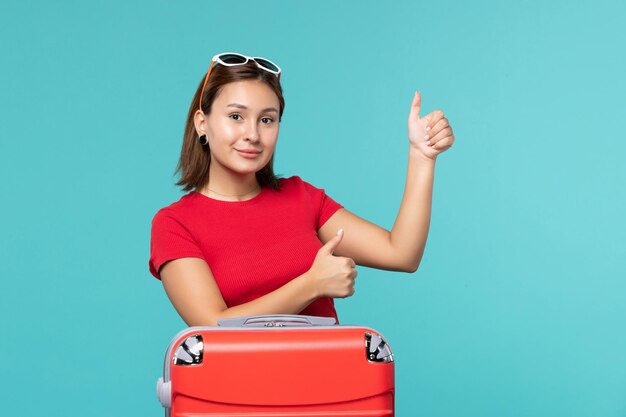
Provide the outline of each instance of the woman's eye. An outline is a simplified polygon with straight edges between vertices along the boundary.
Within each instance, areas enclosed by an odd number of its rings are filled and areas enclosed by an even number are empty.
[[[272,122],[274,120],[268,117],[264,117],[263,119],[262,117],[262,120],[266,120],[269,121],[264,123],[267,124],[268,124]]]
[[[230,117],[236,117],[234,116],[238,117],[242,117],[238,114],[231,114]],[[236,120],[240,120],[238,119],[233,119]]]

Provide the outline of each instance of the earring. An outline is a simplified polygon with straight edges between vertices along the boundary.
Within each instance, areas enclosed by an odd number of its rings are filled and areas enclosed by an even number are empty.
[[[208,144],[208,139],[207,141],[206,135],[203,135],[199,137],[199,140],[200,144],[204,146]]]

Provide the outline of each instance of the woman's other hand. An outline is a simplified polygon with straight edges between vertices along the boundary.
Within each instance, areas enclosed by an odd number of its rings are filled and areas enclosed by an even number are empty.
[[[435,161],[436,156],[450,148],[454,142],[454,135],[448,121],[441,110],[436,110],[423,117],[420,117],[421,97],[421,93],[416,92],[413,99],[408,120],[408,134],[411,148],[417,149],[426,157]]]
[[[356,265],[353,259],[346,257],[334,256],[333,252],[342,240],[344,232],[341,228],[336,236],[331,239],[322,247],[318,251],[314,261],[308,272],[315,288],[317,297],[345,298],[353,295],[355,291],[354,286],[357,274]]]

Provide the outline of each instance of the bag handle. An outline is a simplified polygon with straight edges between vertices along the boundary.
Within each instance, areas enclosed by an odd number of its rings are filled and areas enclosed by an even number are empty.
[[[231,318],[218,319],[217,326],[224,327],[300,327],[323,326],[329,326],[336,325],[336,318],[328,317],[311,316],[301,315],[276,314],[272,315],[263,315],[247,316]]]

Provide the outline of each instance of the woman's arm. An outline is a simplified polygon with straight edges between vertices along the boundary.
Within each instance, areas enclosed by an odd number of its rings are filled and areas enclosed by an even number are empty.
[[[324,243],[335,235],[337,229],[343,228],[345,232],[343,239],[335,251],[335,255],[352,258],[356,264],[378,269],[406,272],[413,272],[417,269],[424,252],[430,224],[435,161],[428,161],[409,150],[409,163],[404,193],[398,214],[391,232],[352,213],[344,208],[340,209],[330,217],[318,231],[318,237]]]
[[[354,282],[357,275],[354,262],[350,259],[336,256],[334,252],[344,235],[340,232],[319,249],[309,270],[271,293],[244,304],[228,308],[211,271],[204,259],[189,257],[176,259],[165,263],[160,269],[160,275],[167,294],[178,313],[189,326],[206,325],[214,326],[220,318],[274,314],[298,314],[312,302],[320,297],[345,298],[354,295]]]
[[[178,313],[189,326],[215,326],[218,320],[222,318],[267,314],[297,314],[305,308],[318,297],[317,291],[313,281],[308,276],[308,272],[296,278],[273,292],[247,303],[228,308],[223,298],[208,264],[203,259],[195,258],[180,258],[167,262],[160,270],[160,276],[167,294]]]
[[[352,258],[356,264],[380,269],[410,272],[416,271],[421,261],[424,252],[430,224],[435,164],[436,156],[451,147],[454,141],[454,136],[446,118],[439,109],[421,118],[419,116],[421,96],[416,94],[412,104],[408,122],[410,144],[409,149],[407,174],[404,192],[399,211],[393,226],[391,232],[352,213],[345,209],[340,209],[328,219],[318,232],[319,239],[324,242],[333,237],[335,230],[341,228],[345,229],[345,236],[335,251],[336,255]]]

